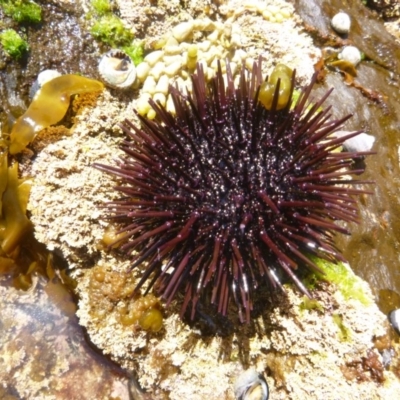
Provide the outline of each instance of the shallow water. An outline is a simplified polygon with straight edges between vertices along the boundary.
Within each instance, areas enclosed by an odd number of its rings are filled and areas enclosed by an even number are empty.
[[[76,308],[72,298],[59,282],[36,278],[33,287],[27,292],[10,287],[0,277],[0,292],[2,300],[2,311],[0,315],[0,362],[2,366],[0,374],[2,385],[0,389],[0,399],[43,398],[78,399],[94,398],[117,398],[129,400],[130,396],[129,388],[131,379],[124,371],[91,348],[85,338],[74,313]]]
[[[337,243],[357,274],[369,282],[374,292],[378,297],[380,290],[390,290],[400,293],[400,178],[399,158],[400,138],[400,46],[391,35],[386,32],[382,22],[359,2],[346,2],[345,7],[342,1],[309,1],[297,0],[295,4],[297,11],[313,32],[316,41],[323,47],[329,45],[355,45],[364,53],[366,58],[357,68],[356,80],[363,88],[363,90],[348,86],[339,72],[330,71],[323,88],[335,87],[328,101],[334,107],[333,112],[334,116],[341,116],[351,113],[353,117],[346,126],[350,131],[362,129],[376,138],[373,149],[378,155],[368,157],[366,172],[359,178],[376,181],[370,188],[374,195],[363,197],[360,206],[360,225],[350,225],[351,237],[338,237]],[[351,16],[352,27],[348,36],[340,39],[330,26],[330,17],[344,9]]]

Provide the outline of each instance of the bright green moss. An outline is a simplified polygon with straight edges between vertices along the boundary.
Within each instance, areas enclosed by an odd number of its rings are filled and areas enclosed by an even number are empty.
[[[29,0],[0,0],[0,4],[3,8],[6,15],[9,16],[14,20],[19,23],[39,23],[41,20],[41,13],[42,11],[40,6],[34,2]]]
[[[94,38],[100,41],[113,47],[128,46],[130,45],[133,39],[133,35],[132,32],[125,28],[121,20],[117,17],[113,15],[107,15],[102,17],[97,21],[95,23],[91,29],[91,33]]]
[[[0,34],[0,41],[3,48],[6,53],[12,57],[16,59],[21,58],[24,53],[28,51],[29,47],[27,43],[15,30],[11,29],[7,29]]]
[[[317,280],[324,280],[331,283],[336,284],[345,299],[355,299],[361,302],[362,304],[367,305],[371,304],[371,301],[364,291],[363,282],[360,278],[356,276],[352,270],[347,266],[340,262],[336,264],[321,259],[313,258],[313,262],[325,273],[323,274],[315,273],[310,276],[307,281],[308,285],[312,287]]]
[[[144,55],[144,53],[143,46],[141,42],[135,42],[131,44],[133,45],[121,47],[123,48],[122,49],[132,60],[135,66],[139,64],[143,61]]]
[[[92,6],[96,13],[101,16],[111,12],[111,5],[109,1],[110,0],[92,0],[91,3]]]

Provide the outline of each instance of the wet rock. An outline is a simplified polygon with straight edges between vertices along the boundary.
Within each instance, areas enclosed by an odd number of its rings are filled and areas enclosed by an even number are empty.
[[[97,67],[99,53],[97,45],[88,32],[85,26],[85,20],[81,17],[84,13],[80,2],[54,1],[49,1],[41,4],[42,12],[42,22],[36,26],[26,26],[24,30],[30,49],[26,57],[19,61],[4,58],[0,53],[0,97],[4,100],[0,109],[0,121],[3,131],[7,131],[12,124],[26,109],[29,103],[30,88],[41,71],[48,69],[56,69],[61,73],[79,73],[83,75],[98,78]],[[3,23],[2,13],[0,8],[0,17]],[[5,18],[4,23],[8,23]]]
[[[400,5],[398,0],[368,0],[367,2],[367,6],[377,11],[383,18],[388,19],[395,18],[400,16]]]
[[[363,5],[361,1],[346,2],[346,13],[350,16],[352,23],[352,28],[348,35],[347,39],[364,53],[367,59],[372,60],[397,74],[400,74],[400,46],[386,30],[382,21],[377,18],[372,11]],[[332,38],[332,30],[330,22],[331,18],[337,13],[343,10],[343,2],[339,0],[326,1],[320,0],[294,0],[296,10],[304,21],[308,26],[310,30],[315,30],[315,34],[319,40],[325,41]]]
[[[0,294],[2,301],[2,311],[0,315],[0,358],[2,365],[0,372],[0,378],[3,383],[0,388],[0,399],[84,399],[90,393],[96,393],[96,398],[119,398],[123,400],[130,400],[128,384],[130,380],[125,372],[107,359],[94,351],[84,339],[82,329],[78,324],[74,313],[75,307],[71,297],[61,284],[39,278],[33,288],[26,292],[7,286],[5,276],[0,276]],[[129,385],[134,385],[133,381]]]
[[[398,194],[400,190],[400,183],[395,177],[400,175],[399,157],[400,139],[398,132],[400,128],[400,46],[392,35],[386,32],[383,23],[367,8],[359,2],[348,2],[346,10],[352,20],[352,28],[345,44],[351,43],[366,54],[366,60],[357,67],[357,77],[352,81],[345,83],[340,72],[330,72],[319,90],[323,91],[330,87],[335,88],[328,101],[335,107],[334,112],[336,116],[352,113],[353,117],[345,126],[345,130],[357,130],[362,129],[367,132],[372,132],[376,140],[377,156],[372,156],[366,161],[367,169],[362,178],[374,181],[376,185],[371,185],[370,189],[374,194],[363,201],[360,214],[360,225],[351,225],[352,236],[338,238],[337,243],[354,270],[362,277],[370,282],[377,294],[379,290],[390,288],[400,293],[400,282],[398,278],[398,249],[400,245],[400,200]],[[332,30],[329,19],[343,8],[342,2],[336,0],[330,1],[315,1],[295,0],[295,7],[309,28],[314,29],[313,34],[316,40],[322,43],[332,43]],[[340,39],[337,45],[342,46],[344,42]]]

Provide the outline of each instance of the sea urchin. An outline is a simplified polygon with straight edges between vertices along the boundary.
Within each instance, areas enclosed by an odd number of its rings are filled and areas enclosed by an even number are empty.
[[[351,186],[360,182],[347,177],[363,171],[350,169],[354,158],[368,154],[337,151],[344,141],[360,132],[337,138],[333,134],[350,116],[333,121],[329,114],[330,107],[320,109],[330,92],[317,102],[310,102],[310,93],[316,78],[300,94],[297,101],[293,101],[294,73],[290,82],[289,99],[284,107],[278,107],[280,79],[269,110],[258,100],[263,82],[260,61],[248,73],[243,66],[237,88],[228,66],[225,80],[220,68],[208,86],[201,66],[192,77],[193,94],[183,93],[176,88],[170,87],[176,113],[170,113],[161,105],[150,100],[157,117],[152,121],[140,116],[141,128],[126,120],[122,126],[128,137],[121,145],[126,156],[114,166],[95,164],[97,168],[119,178],[121,184],[115,188],[123,197],[107,204],[109,218],[121,224],[121,249],[131,257],[133,268],[144,265],[138,289],[150,278],[149,288],[155,284],[168,305],[179,291],[183,293],[182,316],[190,303],[192,320],[199,302],[214,304],[219,314],[226,315],[230,301],[234,299],[241,321],[249,321],[255,293],[262,282],[267,282],[270,288],[282,286],[278,277],[283,272],[307,295],[307,290],[294,272],[299,266],[319,270],[312,260],[313,256],[336,262],[344,259],[333,243],[334,232],[349,233],[336,221],[357,221],[357,205],[353,196],[366,192]]]

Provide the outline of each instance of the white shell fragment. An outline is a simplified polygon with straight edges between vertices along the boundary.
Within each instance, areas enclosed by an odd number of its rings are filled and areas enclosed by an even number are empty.
[[[351,152],[363,152],[371,150],[375,141],[375,137],[372,136],[365,133],[361,133],[354,137],[348,139],[343,143],[343,147],[346,151]],[[352,133],[348,131],[339,131],[334,133],[336,137],[342,137]]]
[[[237,377],[234,387],[234,391],[236,400],[267,400],[269,396],[269,391],[268,386],[263,376],[253,369],[250,369],[245,371]]]
[[[347,46],[345,47],[344,47],[340,53],[339,52],[338,58],[349,62],[355,66],[357,66],[360,61],[361,61],[362,57],[361,58],[361,53],[357,47],[353,46]]]
[[[389,316],[389,320],[391,324],[398,334],[400,335],[400,309],[397,309],[390,312]]]
[[[101,77],[105,84],[113,88],[124,89],[131,87],[136,79],[136,69],[130,57],[123,51],[116,49],[112,49],[103,55],[100,61],[98,68]]]
[[[57,77],[61,76],[61,74],[59,71],[50,69],[48,69],[43,71],[38,74],[37,81],[40,87],[47,82]]]
[[[61,76],[61,73],[56,70],[55,70],[48,69],[43,71],[38,74],[37,78],[32,85],[31,89],[29,94],[30,98],[33,98],[38,90],[47,82],[59,76]]]
[[[351,25],[351,21],[349,15],[343,12],[339,12],[332,18],[331,23],[332,28],[338,33],[341,34],[345,34],[349,33]]]

